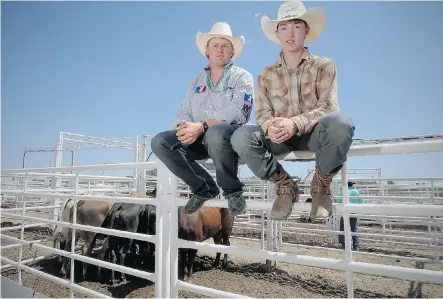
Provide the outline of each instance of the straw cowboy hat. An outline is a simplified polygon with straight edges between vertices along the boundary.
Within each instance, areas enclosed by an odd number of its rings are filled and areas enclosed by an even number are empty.
[[[305,39],[305,44],[309,44],[314,40],[319,37],[324,29],[326,21],[326,16],[324,10],[319,7],[314,7],[307,10],[301,1],[291,1],[283,3],[278,10],[278,16],[276,20],[272,20],[267,16],[263,16],[261,19],[261,23],[262,29],[266,37],[277,44],[281,44],[276,34],[277,26],[280,22],[295,19],[300,19],[305,21],[311,29]]]
[[[196,36],[196,40],[197,46],[199,50],[205,58],[207,57],[205,51],[208,41],[213,38],[218,37],[224,38],[229,40],[232,44],[234,49],[234,54],[232,58],[233,60],[240,55],[244,48],[245,44],[245,39],[243,36],[237,37],[233,37],[230,25],[224,22],[218,22],[213,25],[210,32],[204,33],[198,32]]]

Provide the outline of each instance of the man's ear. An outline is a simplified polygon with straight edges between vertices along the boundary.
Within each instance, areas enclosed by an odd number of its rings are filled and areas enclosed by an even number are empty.
[[[310,27],[307,27],[306,29],[305,38],[306,38],[310,31]]]

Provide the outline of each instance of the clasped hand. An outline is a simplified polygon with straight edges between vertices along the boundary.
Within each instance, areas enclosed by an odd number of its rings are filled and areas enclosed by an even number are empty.
[[[272,119],[271,123],[268,127],[267,135],[272,142],[277,144],[282,143],[286,141],[292,137],[296,132],[297,128],[294,122],[291,120],[287,118],[280,117],[276,117]]]
[[[191,144],[195,142],[203,132],[202,127],[202,123],[198,122],[199,123],[181,121],[176,130],[177,130],[176,136],[177,136],[179,141],[184,144]]]

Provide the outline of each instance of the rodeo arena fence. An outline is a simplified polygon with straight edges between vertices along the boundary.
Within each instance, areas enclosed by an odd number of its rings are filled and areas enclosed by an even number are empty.
[[[339,177],[335,178],[332,187],[334,194],[342,193],[343,203],[334,203],[332,217],[318,224],[308,221],[311,204],[304,201],[310,197],[309,178],[313,171],[303,180],[299,180],[300,202],[295,203],[291,217],[285,221],[272,221],[268,219],[274,193],[273,186],[267,182],[252,178],[244,179],[247,202],[247,212],[235,218],[234,227],[255,232],[261,236],[254,241],[261,243],[260,249],[244,248],[189,241],[178,238],[178,207],[186,204],[189,188],[159,161],[147,161],[150,136],[143,136],[141,144],[137,137],[111,139],[64,132],[60,132],[59,141],[55,147],[38,147],[25,149],[23,157],[23,169],[12,169],[2,170],[2,199],[1,219],[12,219],[22,224],[1,228],[1,238],[11,244],[0,246],[2,251],[8,248],[19,248],[18,261],[2,256],[2,271],[11,267],[17,269],[18,283],[22,285],[22,270],[69,288],[71,297],[77,292],[94,297],[109,297],[105,295],[76,283],[74,279],[74,264],[75,260],[139,277],[155,283],[155,298],[177,297],[180,290],[187,291],[213,297],[246,297],[241,295],[201,286],[180,280],[178,276],[178,248],[190,248],[260,259],[276,267],[280,262],[342,271],[346,272],[347,297],[354,298],[353,272],[425,283],[443,284],[443,272],[432,270],[354,261],[355,255],[384,255],[372,252],[352,251],[351,245],[350,217],[358,217],[360,224],[379,224],[383,231],[376,230],[369,225],[359,228],[360,244],[369,244],[374,247],[395,247],[410,248],[431,252],[434,258],[430,259],[407,256],[395,256],[395,258],[440,263],[443,246],[443,178],[382,178],[380,169],[348,169],[345,163]],[[75,252],[75,230],[123,237],[155,244],[155,271],[151,273],[93,258]],[[156,234],[135,233],[108,228],[77,224],[77,204],[78,200],[118,203],[151,204],[156,206]],[[443,135],[430,135],[369,140],[355,140],[347,157],[443,152]],[[292,234],[327,237],[331,245],[335,243],[338,235],[343,234],[345,239],[344,255],[343,259],[310,256],[283,252],[282,245],[305,247],[316,247],[283,242],[284,236]],[[70,279],[63,279],[26,265],[44,257],[22,260],[23,248],[30,245],[38,250],[70,259]],[[80,149],[124,148],[130,150],[133,163],[125,163],[75,166],[75,152]],[[44,240],[24,240],[25,229],[36,227],[59,227],[73,229],[71,247],[63,250],[41,244]],[[55,152],[55,167],[39,168],[25,168],[27,152]],[[352,178],[361,194],[362,204],[351,204],[347,186],[348,176],[353,172],[371,176],[370,178]],[[278,158],[285,161],[315,161],[315,153],[305,151],[297,151]],[[131,170],[134,175],[126,177],[85,175],[85,171]],[[72,223],[60,221],[62,203],[69,199],[74,200]],[[220,196],[216,199],[205,202],[205,206],[228,207],[226,200]],[[71,166],[62,167],[62,154],[65,150],[71,152]],[[20,230],[20,238],[9,236],[6,231]],[[146,198],[146,192],[156,188],[156,197]],[[344,232],[339,232],[339,222],[342,216],[344,220]],[[317,247],[325,250],[344,252],[342,249]],[[211,170],[211,161],[199,161]],[[426,231],[414,231],[413,226],[425,227]],[[394,224],[396,228],[404,226],[405,230],[393,229]],[[244,239],[248,238],[232,236],[231,238]],[[297,225],[290,225],[297,219]]]

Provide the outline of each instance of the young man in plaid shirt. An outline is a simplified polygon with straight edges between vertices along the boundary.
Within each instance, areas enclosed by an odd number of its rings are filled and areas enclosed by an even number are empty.
[[[283,46],[278,61],[262,70],[258,78],[258,88],[256,94],[255,113],[258,126],[242,126],[234,132],[231,141],[234,149],[257,177],[275,183],[277,196],[272,206],[271,219],[282,220],[288,218],[292,212],[293,202],[299,201],[299,193],[296,183],[283,168],[275,157],[296,150],[310,150],[316,153],[316,170],[311,184],[312,206],[310,217],[314,219],[329,217],[332,211],[332,201],[330,187],[333,176],[337,174],[346,160],[354,135],[354,126],[350,118],[340,111],[338,99],[336,66],[332,60],[326,57],[311,54],[305,46],[321,35],[325,24],[325,14],[321,8],[306,9],[300,1],[282,3],[279,9],[277,20],[270,20],[267,16],[263,16],[261,21],[264,34],[270,40]]]

